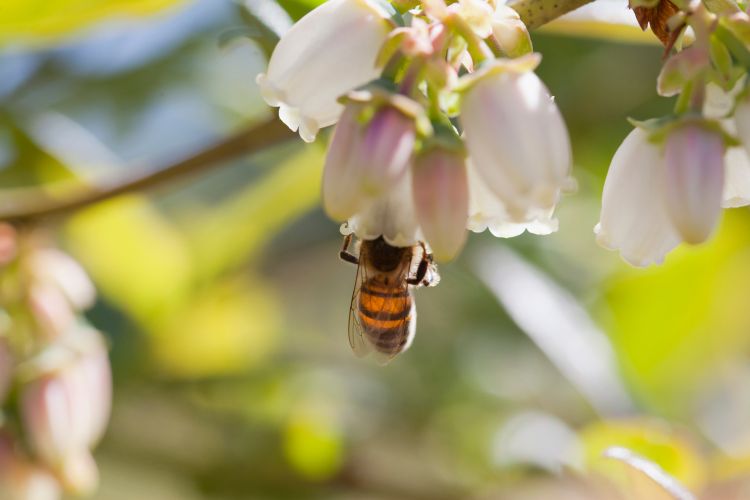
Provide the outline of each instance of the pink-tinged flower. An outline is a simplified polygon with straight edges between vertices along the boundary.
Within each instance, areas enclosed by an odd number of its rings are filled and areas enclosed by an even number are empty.
[[[60,500],[62,495],[58,484],[53,475],[46,470],[32,463],[22,456],[18,448],[8,435],[0,434],[0,497],[4,500]]]
[[[595,229],[598,243],[607,248],[619,251],[623,259],[635,266],[646,266],[653,263],[661,263],[668,252],[678,245],[681,239],[672,222],[665,200],[666,168],[662,152],[657,144],[650,142],[647,131],[637,128],[630,133],[617,150],[610,165],[604,187],[600,220]]]
[[[417,136],[415,118],[396,106],[354,102],[350,102],[334,132],[325,163],[323,182],[323,200],[326,211],[333,219],[343,221],[350,217],[384,193],[394,188],[404,176],[410,164]],[[410,105],[419,106],[407,99],[399,96]]]
[[[413,170],[412,186],[417,219],[425,238],[429,243],[437,260],[450,260],[457,255],[465,243],[468,212],[469,196],[465,157],[463,153],[449,150],[436,146],[423,152],[416,158]]]
[[[301,19],[281,38],[270,59],[267,73],[258,75],[257,80],[264,98],[269,105],[279,107],[279,118],[294,131],[299,130],[300,135],[305,141],[312,142],[320,128],[334,124],[344,108],[336,100],[345,93],[378,77],[380,72],[376,67],[377,56],[393,25],[385,11],[371,0],[329,0],[313,10]]]
[[[50,467],[63,481],[68,491],[85,492],[95,487],[97,479],[96,469],[90,451],[102,436],[108,420],[111,402],[111,373],[106,349],[98,333],[90,330],[79,330],[76,334],[48,347],[36,360],[37,368],[42,373],[26,384],[21,393],[20,406],[23,425],[31,448],[35,456]]]
[[[699,124],[687,124],[670,131],[666,139],[664,156],[665,164],[665,199],[668,213],[675,228],[685,242],[694,244],[703,242],[708,238],[716,225],[721,211],[722,193],[724,186],[724,140],[721,134],[714,130],[710,130]]]
[[[460,118],[468,151],[473,163],[490,190],[502,201],[511,221],[522,223],[529,221],[531,213],[548,212],[554,209],[562,190],[570,183],[571,149],[567,130],[557,106],[544,85],[532,71],[539,61],[538,55],[533,54],[512,60],[499,60],[465,78]]]

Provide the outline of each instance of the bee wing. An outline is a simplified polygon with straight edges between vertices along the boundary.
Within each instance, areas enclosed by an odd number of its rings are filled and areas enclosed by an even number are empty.
[[[365,339],[359,319],[357,310],[358,306],[360,289],[363,283],[366,279],[365,270],[360,263],[357,267],[354,287],[350,304],[348,327],[348,337],[350,346],[357,357],[362,357],[368,354],[372,349],[368,341]]]

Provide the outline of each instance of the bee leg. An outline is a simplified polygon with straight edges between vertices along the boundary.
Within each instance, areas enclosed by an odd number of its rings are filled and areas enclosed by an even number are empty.
[[[425,279],[430,261],[427,257],[423,255],[422,259],[421,259],[417,269],[414,277],[406,279],[408,285],[414,285],[425,284]]]
[[[348,251],[351,244],[352,239],[352,235],[350,234],[344,237],[342,248],[340,252],[340,257],[343,261],[351,263],[357,265],[359,264],[359,258]]]
[[[422,249],[422,257],[414,278],[407,279],[407,283],[414,285],[422,285],[428,287],[433,283],[433,277],[427,278],[427,272],[429,268],[433,263],[433,255],[427,251],[424,241],[419,243]]]

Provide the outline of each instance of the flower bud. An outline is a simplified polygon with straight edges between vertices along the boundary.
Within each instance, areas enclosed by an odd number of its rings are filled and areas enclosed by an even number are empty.
[[[4,500],[59,500],[61,495],[60,489],[56,480],[49,472],[31,463],[22,457],[9,436],[2,434],[0,438],[0,497]]]
[[[404,175],[410,162],[416,139],[415,120],[394,107],[387,105],[377,108],[370,120],[365,120],[370,108],[368,104],[350,103],[335,130],[324,168],[323,191],[324,205],[328,214],[336,220],[345,220],[371,201],[395,186]]]
[[[463,153],[449,150],[436,146],[420,154],[415,160],[412,183],[416,214],[424,236],[429,243],[437,260],[446,261],[456,257],[465,242],[469,200],[466,166]]]
[[[657,80],[657,90],[659,95],[668,97],[676,95],[683,91],[684,87],[690,82],[696,79],[700,73],[710,68],[711,63],[709,54],[707,50],[699,47],[690,47],[671,56],[664,65],[661,70]]]
[[[75,310],[80,311],[90,308],[94,304],[96,297],[95,287],[82,267],[70,256],[58,250],[50,248],[45,248],[34,251],[30,259],[30,265],[35,278],[41,282],[55,287],[63,293],[65,298]]]
[[[362,172],[362,164],[359,160],[358,155],[364,135],[358,117],[364,107],[356,104],[349,104],[346,108],[334,130],[328,150],[324,168],[322,186],[322,194],[325,211],[332,219],[342,221],[359,211],[364,202],[360,192]]]
[[[377,78],[376,58],[392,27],[387,13],[370,0],[329,0],[311,11],[301,19],[281,38],[270,59],[267,73],[258,75],[257,80],[264,98],[269,105],[279,107],[279,118],[294,131],[299,130],[300,136],[307,142],[312,142],[320,128],[334,124],[343,110],[337,99],[350,90]]]
[[[492,25],[492,33],[502,51],[509,57],[518,57],[532,51],[532,44],[530,35],[525,25],[516,11],[504,4],[499,3],[496,8],[491,21]]]
[[[47,367],[48,371],[29,382],[22,390],[20,403],[22,420],[33,453],[71,484],[71,489],[86,490],[92,486],[90,478],[95,477],[90,468],[89,451],[103,435],[108,419],[111,401],[111,374],[106,350],[97,333],[89,330],[77,331],[78,339],[64,339],[72,345],[53,344],[47,349],[56,349],[68,353],[67,359],[61,360],[62,367]]]
[[[377,196],[394,185],[404,174],[409,164],[413,151],[416,139],[416,133],[414,119],[405,115],[394,107],[384,106],[377,111],[365,128],[363,140],[361,144],[362,149],[358,153],[358,161],[362,162],[362,188],[365,194],[372,197]]]
[[[522,69],[504,68],[499,64],[475,78],[463,95],[460,120],[464,130],[466,144],[473,162],[490,189],[501,199],[512,221],[523,222],[528,220],[530,211],[547,211],[553,209],[559,198],[562,188],[567,184],[571,163],[571,150],[567,130],[557,107],[541,80],[525,65],[535,64],[536,58],[528,56],[513,60]]]
[[[721,211],[722,196],[724,185],[724,140],[720,133],[697,124],[685,124],[671,131],[667,137],[664,151],[665,165],[665,201],[670,218],[684,241],[695,244],[705,241],[713,231]]]

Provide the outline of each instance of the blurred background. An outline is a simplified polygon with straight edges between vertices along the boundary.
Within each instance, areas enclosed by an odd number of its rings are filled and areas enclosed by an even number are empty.
[[[338,260],[341,235],[320,209],[319,182],[327,134],[310,146],[292,140],[189,180],[94,205],[46,227],[58,244],[81,262],[99,287],[100,299],[87,318],[109,337],[116,394],[110,428],[96,455],[103,476],[96,498],[106,500],[219,500],[264,498],[325,499],[591,498],[571,495],[556,474],[565,469],[596,470],[602,449],[624,444],[655,461],[705,498],[750,498],[744,478],[750,471],[750,214],[744,209],[726,211],[720,231],[708,245],[674,251],[663,266],[637,271],[595,244],[593,232],[608,161],[629,129],[626,117],[644,119],[668,113],[673,103],[654,94],[663,49],[659,45],[541,32],[533,34],[535,48],[545,56],[539,71],[566,117],[573,139],[578,193],[564,199],[559,208],[560,232],[547,237],[524,235],[507,241],[474,234],[459,260],[441,267],[442,281],[437,288],[417,291],[419,321],[414,346],[385,367],[353,357],[345,335],[355,268]],[[63,0],[40,2],[4,1],[0,11],[0,188],[89,185],[182,158],[271,116],[254,82],[278,33],[316,4],[314,0],[247,0]]]

